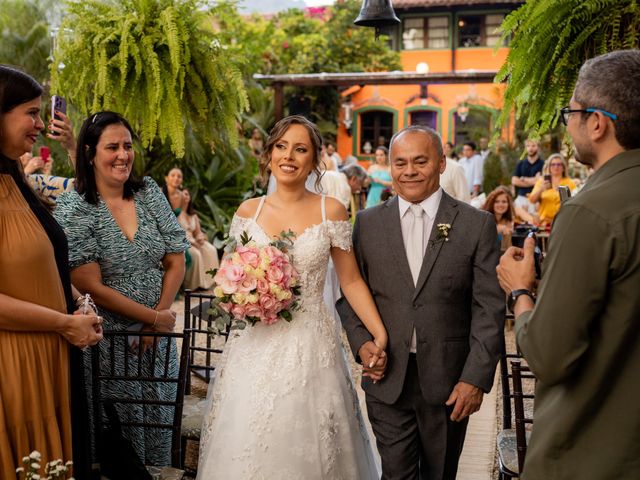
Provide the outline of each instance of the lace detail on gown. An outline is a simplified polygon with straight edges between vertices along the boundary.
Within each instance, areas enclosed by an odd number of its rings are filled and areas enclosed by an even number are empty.
[[[308,228],[296,238],[292,251],[294,264],[301,274],[302,308],[294,313],[292,322],[281,321],[271,326],[256,325],[230,336],[212,386],[211,401],[202,429],[198,479],[321,479],[334,480],[373,479],[379,477],[369,439],[359,407],[357,397],[336,323],[323,304],[323,288],[331,246],[347,250],[351,249],[351,225],[345,221],[325,221]],[[235,216],[229,233],[237,239],[244,230],[259,244],[268,244],[270,239],[254,220]]]

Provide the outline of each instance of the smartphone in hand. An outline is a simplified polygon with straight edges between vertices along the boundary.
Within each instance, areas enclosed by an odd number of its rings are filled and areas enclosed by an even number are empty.
[[[564,186],[562,185],[557,187],[558,192],[559,192],[561,204],[563,203],[571,197],[571,191],[568,186]]]
[[[56,112],[60,112],[66,115],[67,111],[67,105],[66,100],[62,97],[55,95],[53,95],[51,99],[52,104],[51,107],[51,114],[54,119],[62,120],[61,116],[56,115]],[[55,132],[51,132],[52,135],[59,135]]]
[[[45,146],[41,146],[39,149],[39,155],[44,163],[48,163],[50,160],[50,151],[49,147]]]

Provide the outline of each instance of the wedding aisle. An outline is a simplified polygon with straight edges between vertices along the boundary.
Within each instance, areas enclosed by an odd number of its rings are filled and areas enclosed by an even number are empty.
[[[457,480],[492,480],[496,447],[496,404],[499,387],[499,368],[493,381],[494,385],[490,393],[484,396],[481,409],[470,418],[463,452],[460,460]]]
[[[484,398],[480,411],[473,415],[470,420],[463,452],[460,462],[457,480],[491,480],[494,465],[496,430],[496,393],[499,387],[498,375],[496,377],[493,390]],[[361,371],[350,355],[353,377],[356,382],[358,395],[368,431],[373,439],[371,428],[366,416],[366,407],[364,399],[364,393],[359,385]],[[184,303],[182,296],[171,305],[173,310],[179,313],[176,325],[176,330],[183,330],[183,321]],[[187,463],[194,462],[197,451],[189,449],[187,457]],[[380,457],[376,455],[378,462]]]

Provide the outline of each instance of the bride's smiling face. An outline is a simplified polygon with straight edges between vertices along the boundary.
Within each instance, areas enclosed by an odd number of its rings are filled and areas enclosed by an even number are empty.
[[[300,182],[304,183],[317,162],[317,156],[313,148],[310,136],[307,130],[303,125],[297,124],[292,124],[280,138],[275,143],[271,152],[271,159],[270,163],[271,171],[279,183],[293,183]]]

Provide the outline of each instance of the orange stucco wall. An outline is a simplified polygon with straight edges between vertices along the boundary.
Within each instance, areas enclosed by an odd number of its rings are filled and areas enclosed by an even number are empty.
[[[354,122],[349,133],[342,122],[344,111],[341,112],[337,143],[339,153],[343,158],[348,155],[355,155],[361,160],[367,160],[368,156],[362,154],[359,142],[360,122],[359,113],[371,109],[379,108],[394,113],[396,119],[394,131],[409,125],[411,111],[422,109],[435,110],[438,116],[438,129],[444,141],[453,141],[454,124],[452,114],[461,102],[488,110],[495,111],[501,109],[504,85],[489,83],[485,84],[467,84],[429,85],[426,102],[419,97],[420,85],[403,85],[365,86],[351,96]],[[454,50],[425,50],[400,52],[404,71],[415,71],[418,63],[427,62],[430,72],[452,72],[452,60],[455,54],[455,70],[498,70],[504,62],[508,52],[508,48],[502,48],[494,53],[493,48],[470,48]],[[511,132],[505,131],[503,136],[509,137]]]

